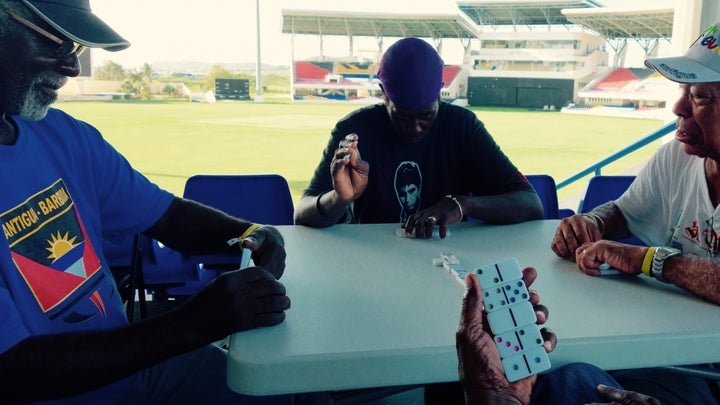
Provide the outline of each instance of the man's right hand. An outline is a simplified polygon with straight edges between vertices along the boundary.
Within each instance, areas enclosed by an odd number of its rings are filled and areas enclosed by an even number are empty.
[[[263,326],[272,326],[283,322],[285,318],[285,310],[290,309],[290,300],[286,295],[285,287],[269,272],[259,267],[251,267],[246,269],[227,272],[210,282],[178,309],[178,314],[187,328],[191,328],[206,337],[207,343],[224,338],[233,333]]]
[[[587,242],[594,242],[602,239],[602,235],[593,219],[583,215],[579,214],[562,219],[556,231],[550,248],[555,252],[557,256],[572,260],[575,260],[576,254],[576,250],[583,244]]]
[[[359,137],[354,133],[348,135],[340,142],[333,158],[330,166],[334,189],[339,199],[347,204],[357,199],[364,191],[368,183],[369,164],[361,158],[357,145]]]
[[[471,404],[492,403],[519,404],[529,404],[533,387],[536,380],[536,374],[511,383],[506,378],[498,350],[494,343],[487,317],[483,310],[482,298],[483,294],[476,275],[471,273],[466,278],[466,291],[463,302],[459,326],[456,336],[456,347],[459,361],[458,366],[459,376],[465,390],[467,402]],[[536,312],[537,324],[544,324],[548,315],[548,309],[540,303],[538,293],[530,290],[530,301]],[[547,352],[553,351],[557,343],[557,336],[551,331],[543,327],[541,331],[544,341],[543,346]],[[523,270],[523,279],[529,288],[538,275],[536,269],[528,267]]]

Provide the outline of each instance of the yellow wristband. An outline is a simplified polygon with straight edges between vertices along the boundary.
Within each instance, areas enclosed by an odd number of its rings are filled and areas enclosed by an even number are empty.
[[[247,237],[251,232],[260,227],[260,225],[259,224],[255,224],[253,223],[246,229],[240,237],[240,241],[241,240]]]
[[[657,249],[657,247],[649,247],[643,260],[643,262],[641,268],[641,272],[645,275],[649,277],[653,277],[651,275],[651,271],[652,261],[654,254]]]

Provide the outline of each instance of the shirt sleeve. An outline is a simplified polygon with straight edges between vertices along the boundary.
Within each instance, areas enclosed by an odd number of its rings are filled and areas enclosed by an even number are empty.
[[[126,158],[111,145],[91,126],[81,123],[88,126],[87,130],[94,132],[98,135],[90,138],[93,158],[91,162],[97,200],[97,209],[101,219],[103,237],[110,240],[117,240],[144,231],[153,225],[163,214],[168,208],[173,197],[172,193],[167,192],[151,181],[141,173],[133,168]]]

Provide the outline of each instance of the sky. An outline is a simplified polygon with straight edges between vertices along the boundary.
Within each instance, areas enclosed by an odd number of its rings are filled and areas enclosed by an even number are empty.
[[[281,33],[281,9],[327,9],[331,3],[334,10],[367,10],[393,12],[422,9],[422,11],[446,11],[455,9],[455,0],[436,0],[429,2],[414,0],[367,0],[359,1],[337,0],[332,1],[320,0],[205,0],[200,2],[187,0],[91,0],[92,10],[133,45],[121,52],[109,52],[102,50],[93,50],[93,65],[100,65],[109,59],[127,68],[141,67],[143,63],[176,62],[190,61],[212,63],[255,63],[257,59],[256,33],[257,29],[256,5],[259,1],[261,50],[260,59],[264,64],[290,65],[292,48],[296,59],[306,59],[320,54],[320,43],[318,37],[297,35],[293,47],[290,35]],[[347,37],[325,37],[323,43],[324,56],[347,56],[349,47]],[[355,54],[374,55],[377,45],[374,38],[355,37],[354,44]],[[458,44],[446,44],[443,48],[443,57],[448,64],[462,64],[462,47]],[[645,5],[674,4],[674,0],[632,0],[633,5]],[[604,5],[613,6],[627,4],[627,0],[600,0]]]

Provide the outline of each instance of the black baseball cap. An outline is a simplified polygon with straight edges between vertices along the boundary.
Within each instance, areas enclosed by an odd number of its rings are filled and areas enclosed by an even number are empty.
[[[111,28],[97,16],[93,14],[88,0],[21,0],[33,11],[54,28],[72,40],[87,47],[100,48],[110,51],[119,51],[128,48],[131,44]]]

